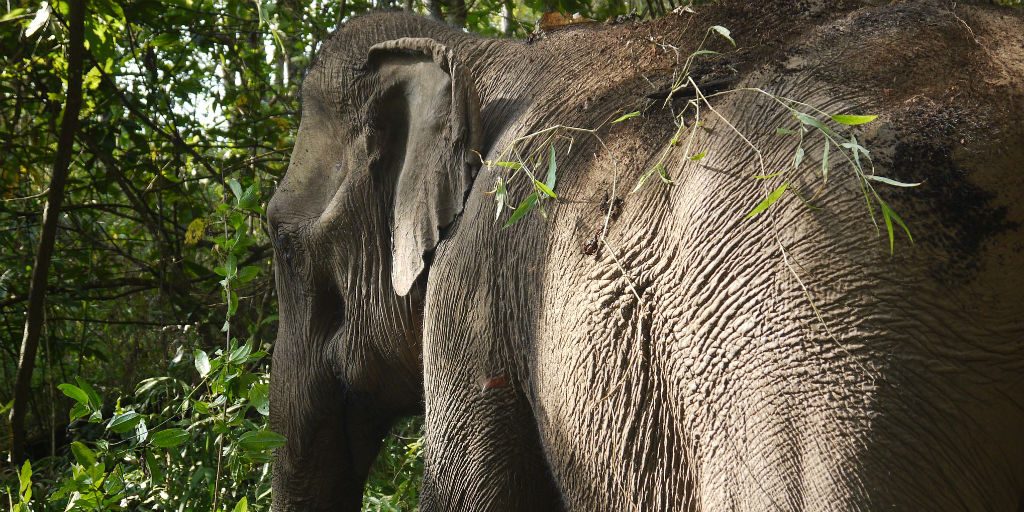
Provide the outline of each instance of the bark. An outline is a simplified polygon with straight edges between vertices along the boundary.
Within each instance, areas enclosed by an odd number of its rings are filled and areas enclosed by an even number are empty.
[[[502,3],[501,12],[501,32],[507,37],[512,37],[514,34],[514,27],[512,22],[513,8],[513,2],[510,0],[506,0]]]
[[[10,417],[12,437],[10,458],[14,463],[19,464],[25,459],[25,415],[31,390],[31,381],[43,325],[47,278],[52,256],[60,211],[69,169],[82,99],[82,77],[84,50],[83,43],[85,8],[85,0],[72,0],[70,4],[68,56],[68,87],[64,111],[46,204],[44,208],[42,231],[32,270],[30,285],[28,307],[16,378],[13,404]]]
[[[441,0],[424,0],[429,16],[434,19],[440,21],[444,20],[441,10]]]
[[[448,23],[454,26],[461,28],[465,26],[467,15],[467,8],[465,0],[448,0],[449,9],[447,19]]]

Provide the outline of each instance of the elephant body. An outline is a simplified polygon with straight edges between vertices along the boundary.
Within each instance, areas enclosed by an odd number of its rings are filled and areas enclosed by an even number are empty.
[[[425,470],[420,509],[446,511],[581,510],[1017,510],[1024,505],[1024,179],[1024,18],[1019,11],[918,2],[808,6],[779,1],[756,5],[728,2],[642,24],[573,26],[528,42],[481,39],[411,15],[386,12],[351,20],[326,43],[303,85],[303,118],[288,172],[269,207],[282,315],[272,374],[271,422],[288,440],[273,464],[276,510],[357,510],[368,469],[390,424],[403,415],[425,413]],[[730,27],[739,47],[693,73],[699,83],[768,90],[833,113],[878,113],[879,120],[856,129],[879,175],[921,186],[877,189],[913,230],[914,244],[897,235],[893,252],[877,208],[873,221],[858,182],[836,164],[825,187],[818,168],[789,172],[791,193],[751,220],[745,216],[779,181],[756,179],[758,157],[773,171],[793,166],[794,141],[775,134],[794,117],[754,91],[716,95],[705,110],[699,162],[676,150],[665,161],[672,185],[653,178],[631,193],[676,130],[674,114],[688,98],[665,102],[661,93],[713,24]],[[557,141],[557,199],[506,229],[495,218],[494,182],[510,170],[492,164],[515,139],[558,125],[600,129],[596,135],[571,131]],[[806,155],[822,155],[822,141],[807,138]],[[530,191],[519,181],[509,189],[516,202]],[[636,109],[644,115],[613,124],[608,121]]]

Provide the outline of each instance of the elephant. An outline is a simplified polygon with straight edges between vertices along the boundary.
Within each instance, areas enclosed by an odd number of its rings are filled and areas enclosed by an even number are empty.
[[[369,469],[390,427],[401,417],[424,415],[424,465],[419,507],[425,511],[1024,510],[1024,108],[1024,13],[991,5],[953,5],[926,0],[817,2],[725,0],[647,21],[578,23],[537,33],[528,40],[490,39],[407,13],[381,11],[346,21],[321,47],[302,84],[301,118],[289,166],[267,208],[280,312],[271,373],[271,427],[288,439],[273,457],[274,510],[358,510]],[[829,142],[815,122],[849,135],[844,146]]]

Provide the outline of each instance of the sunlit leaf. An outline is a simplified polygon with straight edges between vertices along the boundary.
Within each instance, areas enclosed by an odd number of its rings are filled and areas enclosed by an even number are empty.
[[[25,35],[26,37],[30,37],[41,28],[44,26],[49,19],[52,10],[48,2],[44,1],[32,20],[26,28]]]
[[[89,405],[89,396],[85,391],[74,385],[65,383],[57,386],[65,395],[84,405]]]
[[[542,192],[546,195],[552,198],[557,198],[557,196],[545,183],[535,180],[534,181],[534,185]]]
[[[730,31],[726,28],[722,26],[716,25],[709,28],[728,41],[733,46],[737,46],[731,35]]]
[[[876,115],[832,115],[831,119],[837,123],[850,126],[854,126],[868,123],[874,120],[879,116]]]
[[[781,185],[773,191],[763,200],[754,207],[746,216],[747,219],[752,218],[767,210],[775,202],[782,197],[789,184],[786,182]]]
[[[912,183],[902,182],[888,178],[880,176],[872,175],[865,175],[864,177],[867,179],[878,182],[893,186],[906,188],[918,186],[922,184],[918,182]]]
[[[205,351],[199,349],[195,349],[194,356],[195,367],[201,377],[205,377],[211,372],[211,364],[208,356]]]
[[[533,193],[521,202],[503,226],[503,229],[510,227],[535,208],[538,198],[537,194]]]
[[[143,416],[134,411],[130,410],[114,416],[110,421],[107,426],[108,429],[118,433],[124,433],[133,430],[138,423],[143,420]]]
[[[638,116],[641,114],[639,111],[634,111],[629,113],[628,113],[621,116],[612,121],[611,120],[611,124],[619,123]]]

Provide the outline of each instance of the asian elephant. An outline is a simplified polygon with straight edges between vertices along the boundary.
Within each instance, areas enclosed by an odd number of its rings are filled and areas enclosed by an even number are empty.
[[[348,21],[323,45],[302,86],[302,117],[289,167],[268,208],[281,310],[271,381],[271,426],[288,438],[273,463],[275,510],[358,510],[367,473],[391,424],[404,415],[425,414],[424,511],[1024,510],[1024,15],[1020,10],[924,1],[756,2],[730,0],[641,23],[583,23],[539,33],[527,41],[486,39],[405,13],[377,13]],[[555,194],[507,228],[510,207],[495,214],[502,185],[512,207],[543,190],[525,176],[524,164]],[[824,114],[878,115],[873,122],[845,128]],[[701,48],[720,52],[693,57],[688,88],[679,81],[689,55]],[[851,142],[828,141],[814,123],[824,123]],[[856,177],[855,164],[878,179]]]

